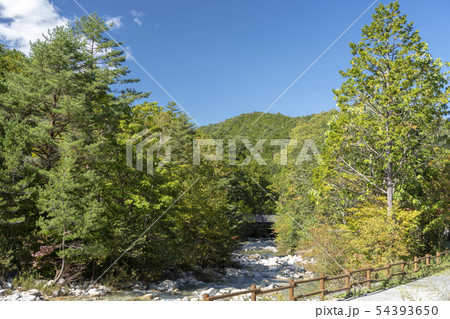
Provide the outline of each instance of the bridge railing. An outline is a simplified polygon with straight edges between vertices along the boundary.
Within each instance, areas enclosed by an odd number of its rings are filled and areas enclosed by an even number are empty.
[[[435,266],[442,263],[442,258],[450,253],[448,249],[442,252],[438,252],[433,256],[428,254],[419,258],[415,256],[413,261],[407,262],[403,261],[395,263],[387,263],[385,267],[377,268],[367,268],[355,270],[346,270],[342,275],[332,276],[327,276],[321,273],[319,277],[297,280],[290,279],[288,285],[269,289],[258,288],[253,284],[250,289],[216,296],[209,296],[209,294],[203,294],[203,301],[211,301],[231,298],[236,296],[249,295],[251,301],[257,301],[257,296],[287,290],[289,291],[289,301],[294,301],[313,296],[319,295],[320,300],[324,300],[326,295],[344,291],[349,294],[352,287],[365,285],[369,291],[373,283],[384,281],[388,281],[392,278],[398,276],[404,276],[409,273],[415,273],[424,268]],[[299,295],[295,295],[295,289],[297,286],[318,281],[319,285],[319,289],[315,291]],[[331,285],[326,283],[344,281],[344,285],[335,289],[331,289]],[[384,278],[378,273],[384,271]],[[401,267],[394,273],[395,267]]]

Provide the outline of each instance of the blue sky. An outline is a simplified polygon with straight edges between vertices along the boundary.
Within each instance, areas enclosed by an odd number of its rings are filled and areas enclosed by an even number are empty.
[[[257,0],[149,0],[122,1],[114,0],[76,0],[89,12],[96,12],[105,18],[120,21],[120,26],[110,32],[117,40],[123,41],[134,57],[195,119],[201,125],[215,123],[245,112],[263,111],[366,9],[372,4],[374,0],[325,0],[305,1],[283,0],[277,1]],[[338,71],[347,67],[351,58],[348,43],[359,41],[362,25],[370,23],[373,8],[363,17],[270,109],[271,113],[280,113],[292,116],[306,115],[332,109],[335,105],[331,89],[339,87],[342,81]],[[400,2],[402,11],[420,32],[423,40],[428,42],[432,55],[450,62],[449,20],[450,0],[404,0]],[[128,62],[133,77],[142,79],[137,89],[153,92],[150,99],[164,105],[171,100],[134,62]],[[54,0],[53,5],[58,18],[71,20],[84,14],[73,0]],[[377,1],[386,4],[390,1]],[[9,0],[0,0],[0,4]]]

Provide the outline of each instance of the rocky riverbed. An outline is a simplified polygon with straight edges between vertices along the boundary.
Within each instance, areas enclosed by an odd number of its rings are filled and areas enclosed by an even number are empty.
[[[268,289],[285,285],[290,278],[298,279],[310,275],[303,266],[314,261],[304,259],[297,255],[280,255],[273,240],[268,238],[250,240],[243,243],[239,250],[233,252],[233,267],[220,269],[205,269],[197,268],[190,272],[185,272],[177,270],[167,272],[168,279],[162,282],[149,284],[135,283],[128,291],[114,291],[102,285],[91,287],[87,284],[72,284],[68,286],[58,286],[52,281],[45,283],[47,293],[34,289],[24,291],[19,287],[13,287],[10,282],[3,282],[0,287],[0,300],[10,301],[55,300],[165,300],[193,301],[201,300],[203,294],[207,293],[211,296],[220,295],[247,289],[253,284],[259,287]],[[237,296],[232,300],[242,300],[247,297]]]

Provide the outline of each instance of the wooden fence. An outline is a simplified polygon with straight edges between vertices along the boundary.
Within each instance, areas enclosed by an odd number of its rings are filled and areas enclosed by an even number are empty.
[[[257,301],[257,296],[287,290],[289,290],[289,301],[295,301],[304,298],[318,295],[323,302],[326,295],[344,291],[348,294],[352,287],[366,285],[367,289],[371,290],[371,284],[383,281],[387,281],[396,276],[403,276],[409,273],[415,273],[424,268],[441,264],[443,255],[448,255],[450,252],[448,249],[443,252],[438,252],[434,257],[428,254],[422,258],[414,257],[414,261],[408,262],[402,261],[397,263],[387,264],[381,268],[368,268],[349,271],[345,271],[344,274],[336,276],[327,276],[321,273],[319,277],[299,280],[290,279],[288,285],[269,289],[262,289],[252,285],[250,289],[216,296],[203,295],[203,301],[211,301],[229,298],[242,295],[250,295],[250,301]],[[319,290],[312,292],[295,296],[295,290],[296,286],[313,282],[319,282]],[[344,287],[336,289],[327,289],[327,282],[339,281],[337,280],[344,280]],[[401,271],[395,272],[391,271],[394,266],[399,266]],[[384,279],[377,273],[384,271]]]

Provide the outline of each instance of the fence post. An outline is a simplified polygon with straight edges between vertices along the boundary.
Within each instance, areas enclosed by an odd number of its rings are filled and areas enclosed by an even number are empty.
[[[389,280],[390,278],[389,274],[390,264],[388,263],[385,264],[386,269],[385,270],[385,274],[386,280]]]
[[[325,291],[325,275],[326,274],[322,273],[319,275],[322,277],[320,281],[320,286],[319,288],[321,292],[320,296],[320,300],[323,301],[324,301]]]
[[[203,297],[204,302],[205,301],[209,301],[209,294],[204,294]]]
[[[436,264],[440,264],[440,252],[437,252],[436,255]]]
[[[367,289],[370,290],[371,288],[371,269],[368,269],[366,272],[366,280],[368,280],[367,285]]]
[[[426,254],[426,266],[429,266],[430,264],[430,255],[428,254]]]
[[[252,289],[251,297],[251,301],[256,301],[256,291],[253,290],[256,290],[256,285],[251,285],[251,291]]]
[[[346,277],[345,278],[345,282],[346,294],[348,295],[350,292],[350,287],[351,289],[350,283],[350,279],[351,279],[350,275],[350,271],[349,270],[345,270],[344,273],[348,276]]]
[[[401,272],[403,273],[405,269],[405,261],[402,260],[401,268]]]
[[[416,257],[414,257],[414,272],[417,272],[418,270],[418,258]]]
[[[293,279],[291,278],[289,281],[289,287],[290,285],[289,292],[289,301],[294,301],[294,293],[295,283]]]

